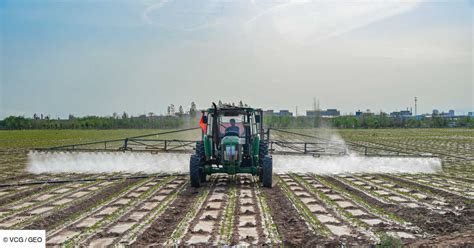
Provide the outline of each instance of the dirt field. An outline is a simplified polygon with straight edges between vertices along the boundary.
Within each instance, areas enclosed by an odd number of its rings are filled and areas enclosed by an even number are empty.
[[[113,138],[149,133],[149,130],[109,131],[0,131],[0,184],[14,184],[49,179],[65,179],[98,178],[98,180],[56,184],[42,184],[0,187],[0,229],[47,229],[47,245],[78,245],[102,247],[108,245],[121,244],[135,246],[189,245],[196,244],[233,245],[238,244],[277,245],[311,247],[318,245],[351,245],[370,246],[374,244],[438,247],[474,245],[474,130],[463,129],[386,130],[343,130],[339,132],[343,139],[357,143],[434,154],[443,159],[443,171],[435,174],[358,174],[325,176],[310,174],[275,174],[273,189],[262,188],[254,177],[247,175],[232,176],[222,175],[213,175],[205,186],[198,189],[189,187],[187,175],[172,175],[156,174],[140,177],[130,174],[101,174],[97,175],[69,174],[32,174],[25,172],[28,148],[82,142],[96,139]],[[114,180],[103,180],[114,176],[126,176],[134,178]]]

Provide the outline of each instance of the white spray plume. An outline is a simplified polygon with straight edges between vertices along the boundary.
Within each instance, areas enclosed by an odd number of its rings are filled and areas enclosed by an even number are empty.
[[[181,154],[159,153],[161,154],[141,153],[101,152],[90,153],[80,152],[58,152],[52,153],[30,152],[28,155],[28,171],[32,173],[105,173],[122,172],[135,173],[139,172],[150,173],[187,173],[189,170],[189,155]]]
[[[287,173],[291,172],[300,173],[331,174],[375,173],[434,173],[441,170],[441,161],[437,158],[419,158],[397,157],[362,157],[354,155],[338,157],[324,157],[316,158],[308,156],[279,156],[273,156],[273,164],[274,172],[279,173]]]
[[[188,173],[189,159],[189,155],[185,154],[177,154],[163,153],[159,154],[141,153],[106,153],[102,152],[94,153],[76,153],[68,152],[48,153],[30,152],[28,155],[28,171],[32,173],[108,173],[118,172],[135,173],[141,172],[144,173]],[[439,159],[433,158],[405,158],[383,157],[359,157],[355,155],[339,157],[325,157],[317,158],[306,156],[283,156],[273,155],[274,172],[279,173],[286,173],[290,172],[303,173],[329,174],[348,173],[433,173],[441,170],[441,163]]]

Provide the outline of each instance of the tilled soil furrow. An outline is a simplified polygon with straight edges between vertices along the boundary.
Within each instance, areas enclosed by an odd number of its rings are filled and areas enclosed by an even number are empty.
[[[394,193],[397,193],[410,198],[414,203],[418,203],[440,213],[448,211],[458,214],[461,206],[466,204],[464,199],[460,200],[454,200],[454,201],[445,195],[441,195],[428,190],[426,190],[422,187],[415,186],[415,184],[409,183],[411,184],[404,183],[400,180],[393,180],[389,178],[378,175],[366,175],[361,177],[357,177],[358,179],[362,178],[376,185],[375,187],[378,187],[379,192],[386,191]],[[400,178],[398,177],[394,176],[394,178]]]
[[[282,241],[282,245],[293,247],[313,247],[322,243],[322,240],[328,240],[325,236],[314,232],[302,216],[283,190],[281,186],[282,182],[275,175],[274,178],[278,183],[272,188],[262,188],[264,195],[268,202],[268,205],[272,214],[272,218]]]
[[[458,182],[471,185],[471,187],[474,188],[474,186],[472,186],[473,183],[474,185],[474,179],[466,177],[460,177],[455,175],[451,175],[447,173],[443,173],[445,174],[438,174],[437,176],[445,178],[445,179],[449,179],[458,181]]]
[[[472,219],[462,215],[457,215],[451,212],[447,212],[443,214],[437,213],[422,207],[410,207],[400,204],[389,203],[382,201],[376,197],[372,196],[365,188],[358,188],[345,181],[340,178],[330,177],[326,177],[325,180],[337,187],[343,189],[351,194],[361,198],[371,205],[382,209],[386,212],[391,214],[392,218],[400,218],[420,228],[429,235],[436,235],[450,233],[458,231],[469,230],[472,224]]]
[[[181,245],[194,245],[215,244],[224,243],[229,235],[228,228],[233,226],[227,226],[234,216],[233,214],[233,210],[229,205],[230,201],[235,201],[230,194],[232,191],[232,185],[229,184],[229,175],[222,175],[218,174],[216,180],[215,186],[210,191],[210,192],[198,213],[191,221],[189,227],[181,240]]]
[[[435,188],[444,191],[460,196],[473,200],[474,198],[474,193],[472,185],[469,185],[450,180],[441,179],[430,175],[418,175],[414,176],[408,175],[401,175],[402,178],[417,182],[420,184]]]
[[[24,228],[28,229],[38,229],[51,230],[60,225],[66,223],[79,217],[84,213],[86,213],[112,199],[117,195],[123,192],[144,180],[132,179],[124,180],[113,183],[102,188],[84,198],[74,201],[56,211],[51,212],[34,221],[34,222]],[[57,240],[48,240],[54,243]],[[103,182],[107,184],[111,182]],[[63,236],[69,236],[68,234]]]
[[[233,233],[231,245],[259,245],[267,244],[268,242],[264,234],[264,224],[261,218],[259,206],[257,201],[253,179],[252,175],[238,175],[236,178],[237,192],[236,196],[235,219],[233,229]]]
[[[168,197],[181,186],[185,183],[184,177],[180,177],[170,176],[162,180],[158,179],[147,182],[142,186],[138,187],[100,209],[94,212],[96,214],[90,214],[88,218],[93,218],[98,219],[95,224],[81,230],[82,235],[73,240],[74,243],[80,243],[85,246],[108,246],[117,244],[119,242],[125,245],[141,230],[140,225],[145,224],[149,215],[153,214],[154,211],[166,202],[167,197]],[[104,217],[103,212],[109,208],[109,214]]]
[[[453,209],[447,208],[444,199],[435,196],[431,196],[412,189],[408,189],[392,182],[383,179],[378,177],[369,175],[361,176],[356,176],[354,175],[350,177],[345,177],[346,180],[353,179],[357,179],[352,182],[361,182],[366,183],[366,185],[370,186],[370,191],[373,191],[385,198],[389,198],[392,203],[398,203],[403,204],[409,207],[415,207],[422,206],[435,211],[443,213],[447,211],[453,211]],[[434,201],[433,197],[436,198]]]
[[[139,183],[116,195],[108,201],[102,202],[102,204],[90,209],[90,211],[86,212],[67,223],[63,223],[62,227],[49,232],[48,235],[49,237],[48,244],[52,244],[56,241],[65,242],[69,244],[75,243],[91,234],[95,231],[99,230],[106,224],[121,216],[129,208],[133,206],[142,198],[140,197],[153,189],[151,185],[161,185],[160,182],[169,180],[169,177],[162,178],[158,177],[156,178],[151,178],[143,180]],[[76,235],[69,235],[68,239],[64,239],[64,233],[79,233]]]
[[[414,179],[415,179],[415,176],[412,177],[410,176],[404,178],[396,176],[383,174],[379,174],[378,176],[392,181],[398,184],[403,185],[433,194],[441,196],[448,201],[450,201],[457,205],[467,204],[472,206],[473,203],[473,199],[466,199],[466,197],[452,191],[437,187],[433,185],[429,185]],[[437,185],[442,186],[443,185]]]
[[[187,227],[190,221],[206,198],[208,194],[208,190],[205,188],[196,189],[191,187],[190,188],[186,182],[177,193],[172,201],[169,201],[165,204],[161,204],[167,207],[158,217],[151,219],[149,224],[141,229],[144,229],[130,242],[132,247],[155,246],[159,247],[166,246],[176,246],[180,241],[185,228]],[[213,181],[209,182],[212,186]]]
[[[331,205],[327,204],[321,196],[325,196],[325,193],[318,194],[315,190],[311,190],[304,182],[306,179],[310,184],[315,182],[310,176],[304,176],[300,177],[295,175],[291,175],[288,177],[282,177],[282,179],[290,189],[299,199],[319,222],[329,231],[334,239],[344,244],[349,244],[354,245],[368,242],[376,236],[374,234],[356,226],[351,224],[346,218]],[[349,203],[343,200],[340,196],[334,194],[334,197],[341,199],[340,203],[343,207],[352,208],[355,206],[345,206]]]
[[[408,240],[416,238],[418,236],[412,228],[408,228],[399,222],[382,213],[374,211],[360,200],[359,201],[352,196],[333,187],[320,177],[302,176],[302,184],[316,195],[326,204],[328,208],[334,208],[342,218],[344,218],[354,226],[367,230],[370,237],[374,237],[379,238],[386,234],[391,236]]]
[[[52,191],[53,194],[56,194],[55,189],[66,187],[77,184],[85,185],[92,184],[92,182],[87,183],[79,182],[73,183],[63,183],[57,184],[51,183],[45,183],[38,185],[34,185],[14,186],[2,188],[0,190],[0,206],[8,207],[9,206],[18,205],[31,199],[40,197],[40,200],[42,195],[50,193]],[[74,179],[78,177],[83,177],[76,175],[72,176],[64,175],[60,177],[52,178],[48,178],[50,177],[41,174],[40,178],[46,177],[49,179],[66,179],[64,178]],[[27,180],[27,181],[31,181],[31,178]]]
[[[26,198],[16,205],[6,207],[9,211],[9,213],[1,222],[0,226],[12,228],[21,228],[39,218],[43,215],[47,215],[49,212],[57,210],[66,206],[76,200],[86,197],[94,191],[98,189],[99,182],[92,182],[92,183],[68,185],[68,187],[55,188],[44,193]]]
[[[273,219],[271,210],[269,206],[269,202],[263,193],[258,180],[257,182],[255,177],[251,177],[253,178],[253,184],[254,196],[256,199],[260,217],[263,233],[264,243],[270,245],[282,245],[281,235],[279,234]]]
[[[180,193],[186,189],[187,183],[186,177],[180,175],[175,181],[169,184],[158,192],[156,196],[149,200],[142,202],[139,206],[139,210],[131,212],[129,216],[124,216],[123,221],[129,221],[133,217],[132,214],[139,214],[136,212],[143,212],[140,210],[149,209],[148,213],[143,217],[140,217],[140,220],[134,225],[123,235],[121,237],[118,244],[130,245],[128,244],[134,243],[138,236],[142,234],[146,230],[164,213],[177,198]],[[159,204],[155,203],[159,201]],[[128,220],[124,219],[128,217]]]
[[[2,198],[0,198],[0,206],[4,206],[6,207],[7,205],[16,204],[22,201],[26,201],[26,199],[41,193],[46,192],[55,188],[59,187],[59,185],[52,185],[44,184],[46,185],[32,186],[23,186],[15,187],[11,189],[4,189],[0,195],[2,195]]]

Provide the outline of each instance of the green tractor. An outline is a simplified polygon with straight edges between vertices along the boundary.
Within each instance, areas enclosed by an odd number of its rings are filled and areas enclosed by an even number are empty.
[[[238,107],[226,105],[218,108],[214,102],[213,107],[203,112],[203,115],[200,122],[202,130],[202,140],[197,142],[195,154],[191,155],[190,162],[190,178],[192,187],[200,187],[202,183],[206,182],[207,176],[216,173],[226,173],[230,175],[234,175],[240,173],[247,173],[258,176],[264,187],[272,187],[272,158],[268,153],[268,143],[264,140],[263,117],[263,111],[260,109],[256,109],[248,107]]]

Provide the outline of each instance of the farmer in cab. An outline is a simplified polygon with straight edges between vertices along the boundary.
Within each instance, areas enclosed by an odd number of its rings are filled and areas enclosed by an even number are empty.
[[[239,136],[239,128],[240,127],[236,126],[236,122],[235,119],[230,119],[230,122],[231,126],[227,127],[225,131],[225,135],[228,136]]]

